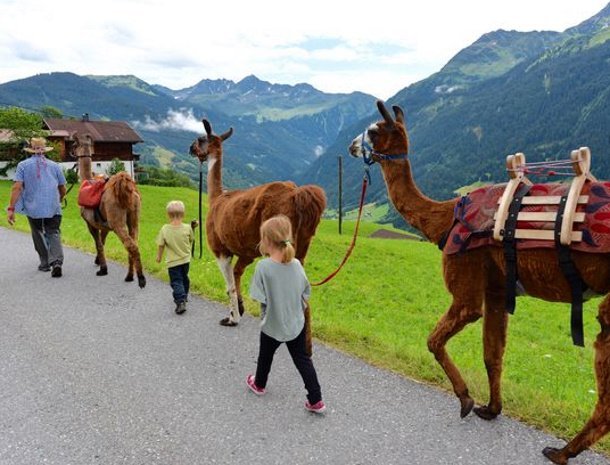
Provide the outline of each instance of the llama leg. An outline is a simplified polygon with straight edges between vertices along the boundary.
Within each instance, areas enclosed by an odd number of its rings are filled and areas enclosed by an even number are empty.
[[[129,234],[136,246],[136,253],[132,254],[129,254],[129,274],[133,277],[134,269],[138,278],[138,284],[140,288],[144,288],[146,284],[146,280],[144,276],[138,245],[139,231],[139,216],[128,215],[128,226]]]
[[[238,301],[232,264],[231,265],[232,257],[230,256],[222,256],[222,255],[215,258],[225,280],[230,301],[230,309],[229,316],[224,318],[219,323],[224,326],[235,326],[238,324],[240,317],[238,306]]]
[[[484,360],[488,376],[490,396],[489,404],[486,406],[477,407],[473,410],[478,416],[484,419],[489,420],[496,418],[502,411],[501,379],[503,364],[503,358],[505,349],[508,323],[508,315],[505,310],[504,297],[503,292],[499,293],[496,289],[491,289],[486,292],[485,310],[483,324],[483,332]]]
[[[481,317],[481,302],[468,304],[458,302],[454,301],[448,311],[443,315],[430,335],[427,342],[429,350],[433,353],[436,359],[443,369],[451,382],[455,393],[460,400],[461,408],[460,415],[462,418],[469,414],[474,406],[474,401],[469,395],[467,387],[459,371],[449,356],[445,347],[448,340],[463,329],[466,325],[475,321]]]
[[[237,294],[237,300],[239,315],[241,316],[244,314],[245,310],[241,293],[241,278],[246,267],[253,262],[253,258],[247,257],[239,257],[235,265],[233,272],[234,276],[234,280]]]
[[[298,237],[295,252],[295,257],[300,261],[303,266],[305,265],[305,258],[307,254],[313,235],[308,237]]]
[[[106,261],[104,251],[104,242],[102,238],[103,232],[88,223],[87,222],[87,226],[90,233],[94,240],[96,248],[96,253],[95,264],[100,266],[100,268],[95,275],[99,276],[104,276],[108,274]]]
[[[123,244],[127,251],[130,257],[135,263],[137,268],[141,270],[141,263],[139,251],[137,244],[133,239],[128,233],[125,227],[119,227],[113,230],[119,238]],[[130,274],[132,270],[129,270],[127,276],[125,277],[125,281],[133,281],[133,274]],[[145,287],[145,279],[141,280],[139,275],[138,283],[140,288]]]
[[[547,447],[543,450],[543,454],[550,460],[557,464],[567,464],[569,458],[576,457],[579,453],[588,448],[610,431],[610,302],[610,294],[603,301],[599,308],[598,318],[601,328],[594,344],[595,352],[595,370],[597,386],[598,399],[592,415],[581,431],[562,449]]]

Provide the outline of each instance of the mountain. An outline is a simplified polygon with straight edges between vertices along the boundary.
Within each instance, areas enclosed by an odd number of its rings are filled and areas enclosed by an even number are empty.
[[[206,108],[220,112],[232,117],[252,117],[260,124],[289,122],[293,129],[302,132],[299,128],[304,124],[305,132],[299,135],[306,141],[310,133],[314,136],[315,146],[326,147],[335,140],[338,131],[370,112],[370,105],[374,100],[372,96],[358,92],[347,94],[330,94],[319,91],[310,85],[302,83],[294,86],[268,83],[250,75],[236,83],[227,79],[211,80],[203,80],[191,87],[177,91],[165,91],[177,101],[189,106]]]
[[[454,196],[457,189],[483,182],[505,182],[505,156],[523,151],[529,161],[565,159],[573,149],[588,145],[592,150],[592,171],[599,179],[610,178],[610,34],[610,3],[600,13],[562,32],[546,31],[523,32],[499,30],[485,34],[453,57],[438,73],[406,87],[386,102],[399,105],[405,110],[411,144],[410,153],[415,179],[424,193],[439,200]],[[236,134],[226,142],[224,180],[229,189],[281,179],[292,179],[302,184],[314,182],[326,188],[330,207],[337,207],[337,156],[344,156],[344,207],[355,207],[359,198],[363,163],[345,155],[350,141],[379,117],[372,96],[356,92],[349,94],[326,94],[305,83],[292,85],[273,84],[249,75],[240,81],[204,79],[190,87],[176,90],[145,82],[134,76],[80,76],[70,73],[43,74],[0,85],[0,105],[13,105],[36,111],[47,104],[75,117],[88,112],[93,119],[128,120],[147,142],[138,149],[146,163],[172,167],[197,179],[199,165],[186,153],[193,138],[202,132],[201,117],[209,118],[217,133],[234,126]],[[367,201],[387,203],[386,190],[378,167],[374,166]],[[393,209],[385,219],[405,225]]]
[[[389,106],[397,103],[405,110],[410,139],[410,154],[415,180],[424,193],[439,200],[453,197],[458,188],[481,182],[502,182],[506,180],[505,159],[508,154],[525,152],[528,162],[569,158],[571,150],[587,145],[592,151],[592,171],[599,178],[610,178],[610,82],[610,5],[589,20],[563,32],[534,32],[496,31],[485,35],[451,59],[439,72],[402,90],[386,102]],[[352,139],[380,117],[374,106],[370,115],[339,134],[336,142],[304,174],[304,178],[311,178],[327,189],[330,205],[336,205],[336,155],[345,154]],[[344,163],[344,198],[348,208],[355,206],[359,198],[362,163],[348,157]],[[378,167],[373,166],[373,182],[368,195],[368,201],[387,202],[387,197]],[[397,224],[405,225],[394,212],[389,217]]]
[[[65,72],[38,75],[0,85],[0,105],[12,105],[35,111],[45,106],[55,107],[68,116],[77,117],[87,112],[92,119],[124,120],[132,124],[146,142],[138,148],[144,163],[169,166],[198,180],[198,163],[188,155],[188,148],[195,137],[204,131],[200,121],[205,115],[219,133],[231,126],[235,127],[235,135],[226,143],[224,181],[228,188],[244,187],[274,180],[293,179],[297,173],[303,172],[335,139],[340,130],[367,114],[375,100],[373,96],[360,93],[344,94],[326,94],[307,84],[287,85],[271,84],[251,75],[236,83],[229,80],[203,80],[189,88],[174,90],[159,85],[149,84],[135,76],[83,76]]]

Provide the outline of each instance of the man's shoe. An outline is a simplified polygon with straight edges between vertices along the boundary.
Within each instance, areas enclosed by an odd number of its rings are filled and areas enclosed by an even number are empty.
[[[178,314],[183,314],[186,310],[186,302],[182,301],[184,302],[181,302],[177,303],[175,310],[175,313]]]
[[[263,388],[258,387],[255,383],[255,376],[251,374],[247,376],[247,384],[250,390],[256,394],[256,395],[261,396],[265,394],[266,390]]]
[[[57,265],[52,267],[51,276],[55,278],[61,277],[62,275],[62,270],[61,266]]]
[[[51,267],[48,265],[39,265],[38,268],[39,271],[47,272],[51,270]]]

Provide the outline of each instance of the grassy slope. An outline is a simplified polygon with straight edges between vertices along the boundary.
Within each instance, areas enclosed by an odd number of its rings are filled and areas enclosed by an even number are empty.
[[[315,336],[326,343],[362,358],[373,364],[450,390],[448,381],[426,346],[426,339],[439,317],[449,305],[449,297],[441,278],[440,252],[431,244],[412,241],[370,239],[366,237],[376,229],[376,225],[363,223],[354,253],[343,270],[334,280],[313,290],[312,303]],[[595,321],[597,299],[585,304],[585,334],[587,347],[583,349],[571,346],[569,326],[569,305],[548,303],[530,298],[519,298],[516,315],[511,316],[503,382],[504,412],[562,437],[571,437],[580,429],[591,413],[596,397],[593,364],[592,342],[599,329]],[[140,244],[146,272],[167,281],[165,269],[154,262],[154,236],[165,220],[164,205],[171,199],[183,199],[187,208],[187,220],[197,215],[197,192],[189,189],[140,186],[143,198]],[[467,328],[450,342],[448,348],[469,386],[471,394],[480,402],[486,402],[488,390],[480,340],[481,326],[479,321]],[[312,282],[320,281],[338,265],[350,241],[354,223],[344,222],[344,235],[338,236],[336,221],[323,221],[312,244],[305,268]],[[194,260],[191,269],[193,291],[217,301],[227,302],[223,280],[209,252],[205,248],[203,260]],[[93,252],[93,244],[78,213],[74,193],[72,191],[62,227],[64,243]],[[109,235],[108,256],[120,261],[126,261],[126,253],[114,235]],[[0,181],[0,205],[5,207],[10,183]],[[17,229],[27,231],[27,221],[19,215]],[[610,439],[599,443],[600,450],[610,452]],[[255,315],[258,308],[247,298],[247,309]],[[243,282],[248,283],[253,270],[250,266]],[[0,215],[0,226],[7,226],[5,215]],[[89,279],[102,279],[95,277],[93,264]],[[459,403],[455,401],[455,415],[459,415]],[[161,307],[158,311],[172,311]]]

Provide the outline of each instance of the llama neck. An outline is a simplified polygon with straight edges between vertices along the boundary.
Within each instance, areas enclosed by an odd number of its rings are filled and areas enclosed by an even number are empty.
[[[79,162],[79,174],[82,181],[86,180],[90,180],[93,178],[92,173],[92,169],[91,156],[79,156],[78,160]]]
[[[209,158],[208,161],[207,186],[208,197],[210,200],[215,198],[221,195],[223,190],[222,183],[222,157],[216,158]]]
[[[430,199],[422,193],[414,182],[409,161],[405,160],[405,162],[385,161],[381,163],[383,176],[387,186],[390,199],[397,210],[406,220],[409,224],[421,231],[431,242],[438,244],[453,222],[453,213],[456,199],[441,202]]]

